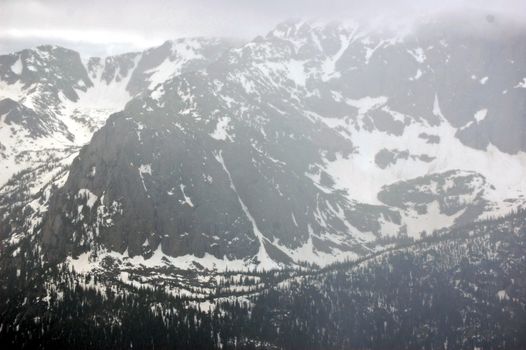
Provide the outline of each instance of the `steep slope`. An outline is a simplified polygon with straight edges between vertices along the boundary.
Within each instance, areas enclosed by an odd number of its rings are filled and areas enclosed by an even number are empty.
[[[86,252],[94,259],[105,250],[146,259],[157,253],[166,258],[214,259],[269,268],[301,261],[328,263],[340,258],[362,256],[377,246],[376,240],[384,236],[417,236],[421,233],[512,210],[523,203],[526,186],[523,174],[526,162],[523,139],[524,90],[517,85],[517,76],[526,75],[525,67],[515,63],[524,51],[523,31],[509,36],[485,22],[499,39],[475,38],[447,29],[451,23],[424,23],[402,36],[349,24],[333,23],[287,22],[240,48],[229,50],[205,69],[176,75],[129,102],[123,112],[112,116],[72,165],[71,175],[53,199],[43,229],[43,243],[49,259],[56,260]],[[485,138],[478,145],[462,131],[470,128]],[[494,77],[477,81],[472,77],[483,74]],[[465,95],[483,97],[466,100]],[[500,176],[505,167],[508,177]]]

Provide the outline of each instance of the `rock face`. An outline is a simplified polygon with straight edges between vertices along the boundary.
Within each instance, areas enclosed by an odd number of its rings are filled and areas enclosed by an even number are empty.
[[[200,54],[175,55],[185,51],[175,42],[138,54],[130,54],[106,61],[103,75],[93,73],[102,61],[90,60],[87,71],[107,82],[126,74],[134,61],[139,60],[126,88],[134,97],[121,112],[112,115],[73,162],[67,180],[51,199],[42,230],[42,243],[49,260],[103,248],[132,256],[150,257],[156,249],[171,257],[189,255],[250,262],[270,266],[301,261],[328,262],[338,258],[359,256],[374,248],[376,239],[386,235],[419,235],[421,231],[459,224],[518,205],[523,202],[524,136],[525,92],[520,80],[526,76],[526,67],[519,63],[526,52],[525,32],[499,36],[498,40],[469,36],[449,28],[450,23],[426,23],[404,36],[369,30],[353,25],[286,22],[268,34],[237,48],[222,51],[213,44]],[[510,176],[503,181],[498,169],[508,166]],[[164,74],[164,66],[181,67]],[[189,57],[198,59],[190,63],[179,64]],[[195,44],[181,44],[189,51]],[[117,61],[120,71],[112,67]]]
[[[19,84],[26,88],[30,88],[34,91],[27,91],[28,95],[39,89],[52,93],[43,94],[39,100],[34,100],[33,103],[45,109],[45,103],[54,102],[59,98],[58,94],[61,93],[74,102],[78,99],[78,94],[77,90],[84,91],[93,86],[92,82],[89,78],[87,72],[84,68],[79,53],[72,50],[50,45],[43,45],[33,50],[29,49],[13,54],[0,56],[0,74],[2,81],[8,84]]]

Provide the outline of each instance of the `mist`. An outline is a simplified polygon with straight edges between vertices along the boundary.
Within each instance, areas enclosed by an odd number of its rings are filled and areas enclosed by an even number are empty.
[[[331,20],[344,20],[351,19],[368,24],[412,23],[415,19],[439,15],[467,17],[477,14],[498,19],[506,24],[521,25],[525,23],[526,2],[518,0],[494,1],[445,0],[440,2],[427,0],[423,1],[346,1],[342,0],[328,1],[301,0],[271,1],[243,1],[239,0],[217,1],[207,0],[185,1],[169,1],[161,0],[147,1],[106,1],[98,0],[86,2],[61,0],[43,1],[29,1],[1,0],[0,5],[0,53],[6,53],[43,44],[54,44],[75,49],[85,56],[101,56],[139,50],[158,45],[166,40],[184,37],[223,37],[247,40],[269,31],[277,24],[287,19],[296,18]]]

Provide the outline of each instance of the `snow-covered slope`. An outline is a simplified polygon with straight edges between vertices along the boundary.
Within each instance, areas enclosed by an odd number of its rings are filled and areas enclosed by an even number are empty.
[[[151,49],[140,53],[132,53],[104,58],[90,58],[83,61],[77,52],[59,47],[46,45],[0,57],[0,100],[9,99],[2,104],[7,105],[10,100],[17,102],[27,113],[39,113],[38,121],[26,119],[24,125],[5,117],[8,113],[7,106],[3,107],[1,120],[3,169],[0,181],[0,187],[14,174],[28,167],[29,163],[17,162],[16,158],[19,153],[28,151],[84,145],[89,141],[94,131],[101,127],[109,115],[123,109],[126,103],[134,96],[145,91],[160,82],[186,71],[202,68],[208,62],[215,60],[229,45],[219,39],[179,39],[174,41],[168,41],[160,47]],[[37,123],[43,124],[39,127],[47,129],[47,133],[36,133],[31,129],[38,128]]]

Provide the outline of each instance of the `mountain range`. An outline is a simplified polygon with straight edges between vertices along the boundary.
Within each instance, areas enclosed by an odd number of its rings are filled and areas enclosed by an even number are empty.
[[[4,238],[33,230],[51,261],[97,250],[147,258],[157,251],[171,258],[190,256],[270,268],[302,261],[323,265],[344,258],[356,258],[382,247],[378,241],[386,237],[420,237],[422,233],[507,213],[525,203],[524,157],[525,67],[519,63],[526,52],[524,36],[510,34],[505,41],[461,35],[443,23],[427,22],[409,33],[363,28],[354,23],[329,23],[290,21],[241,46],[219,39],[179,39],[145,51],[104,58],[82,59],[78,53],[60,47],[44,46],[0,57],[2,84],[2,196],[7,217],[2,222]],[[12,216],[15,206],[22,214]],[[50,193],[51,184],[59,189]]]
[[[523,207],[526,202],[526,31],[510,30],[504,21],[480,15],[467,24],[436,19],[417,22],[410,28],[368,27],[353,21],[330,22],[293,20],[279,24],[267,34],[244,43],[218,38],[182,38],[147,50],[102,58],[84,56],[70,49],[48,45],[0,56],[0,244],[4,279],[31,273],[17,267],[31,256],[34,272],[46,267],[64,269],[83,276],[97,276],[100,285],[122,284],[130,289],[161,289],[171,295],[184,296],[201,305],[209,305],[206,296],[231,297],[237,293],[262,296],[261,303],[278,307],[257,285],[266,275],[273,286],[298,288],[297,295],[306,295],[320,286],[316,299],[349,287],[362,298],[365,292],[349,281],[356,279],[367,285],[369,278],[351,262],[369,261],[380,270],[400,263],[399,258],[411,254],[439,277],[464,263],[452,242],[463,241],[462,250],[470,256],[470,234],[481,231],[486,238],[473,238],[473,244],[484,248],[483,260],[491,260],[491,251],[500,251],[499,245],[487,247],[503,238],[487,232],[487,227],[498,227],[523,245]],[[499,298],[524,307],[524,295],[516,285],[499,290]],[[73,279],[53,270],[53,279],[39,292],[49,296]],[[329,272],[350,268],[340,279]],[[226,279],[234,287],[219,293]],[[319,346],[329,348],[347,344],[335,342]],[[436,250],[438,255],[429,253],[417,243]],[[354,347],[375,347],[365,340]],[[440,256],[438,266],[426,256]],[[242,278],[228,280],[232,270]],[[503,229],[498,218],[508,215]],[[514,259],[520,261],[525,256],[515,252]],[[102,288],[89,282],[82,287]],[[510,280],[521,274],[513,269]],[[470,24],[482,29],[470,32]]]

